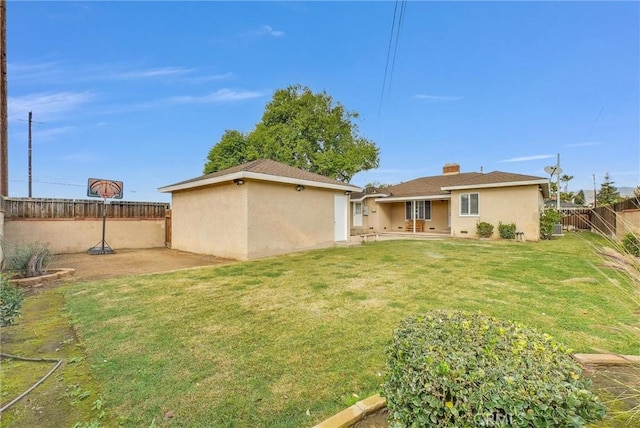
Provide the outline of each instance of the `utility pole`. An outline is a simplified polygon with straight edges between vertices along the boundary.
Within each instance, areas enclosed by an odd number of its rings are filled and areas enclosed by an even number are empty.
[[[596,183],[596,178],[595,174],[592,174],[593,178],[594,200],[594,207],[597,207],[597,200]]]
[[[556,205],[557,211],[560,211],[560,175],[561,171],[560,166],[560,155],[558,152],[557,157],[557,165],[556,163],[557,171],[557,186]]]
[[[0,0],[0,196],[8,196],[8,128],[7,99],[7,78],[6,43],[6,0]]]
[[[33,112],[29,111],[28,116],[28,197],[31,198],[32,196],[32,113]]]

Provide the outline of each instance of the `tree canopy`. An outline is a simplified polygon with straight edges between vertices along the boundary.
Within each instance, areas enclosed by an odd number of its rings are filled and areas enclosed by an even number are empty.
[[[614,204],[620,200],[620,195],[618,190],[614,183],[611,179],[608,171],[604,176],[604,180],[601,184],[600,190],[597,194],[597,205],[600,206]]]
[[[250,133],[244,133],[234,130],[226,130],[219,142],[214,145],[209,152],[204,168],[205,174],[217,171],[256,159],[267,158],[335,179],[347,182],[358,172],[375,168],[379,165],[379,150],[375,143],[359,135],[359,130],[355,120],[359,117],[356,111],[349,111],[325,92],[314,93],[307,87],[295,85],[275,91],[272,99],[266,106],[261,120]]]

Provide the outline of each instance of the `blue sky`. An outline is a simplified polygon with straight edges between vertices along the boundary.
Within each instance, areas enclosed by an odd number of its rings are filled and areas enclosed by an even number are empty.
[[[351,182],[359,186],[369,182],[396,183],[421,176],[440,174],[444,163],[458,162],[464,172],[500,170],[546,177],[543,167],[554,164],[558,152],[564,172],[574,176],[569,189],[593,188],[593,173],[599,185],[607,171],[618,187],[640,185],[640,4],[636,2],[408,2],[400,32],[392,78],[389,70],[381,109],[381,97],[395,2],[26,2],[9,0],[7,14],[10,196],[27,196],[27,113],[31,110],[37,123],[33,128],[33,197],[85,198],[88,177],[123,180],[126,200],[169,201],[169,197],[156,188],[200,175],[209,149],[219,140],[225,129],[252,130],[275,90],[298,83],[328,94],[351,110],[360,112],[360,133],[378,144],[381,150],[380,169],[357,174]]]

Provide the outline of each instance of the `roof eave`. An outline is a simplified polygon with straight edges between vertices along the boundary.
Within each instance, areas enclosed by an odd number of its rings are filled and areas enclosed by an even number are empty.
[[[311,187],[323,188],[348,192],[354,192],[361,191],[361,188],[348,184],[341,184],[325,183],[317,181],[278,176],[267,174],[244,171],[235,172],[235,173],[193,181],[166,186],[158,188],[159,191],[165,193],[208,186],[224,182],[232,181],[238,179],[252,179],[260,181],[265,181],[289,184],[301,185]]]
[[[440,194],[438,195],[432,195],[410,196],[395,196],[391,197],[379,198],[375,199],[376,202],[382,203],[401,202],[405,201],[422,200],[447,200],[451,198],[451,194]]]
[[[465,184],[453,186],[446,186],[440,189],[450,191],[457,190],[463,190],[485,188],[510,187],[518,186],[537,185],[541,185],[549,183],[547,179],[536,179],[538,180],[517,181],[496,183],[474,184]]]

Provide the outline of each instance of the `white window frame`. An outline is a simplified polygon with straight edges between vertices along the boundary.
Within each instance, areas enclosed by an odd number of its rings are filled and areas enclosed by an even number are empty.
[[[459,215],[463,217],[479,217],[479,193],[474,192],[472,193],[461,193],[459,198],[460,204],[459,211]],[[471,211],[472,205],[472,196],[475,196],[476,202],[476,211],[475,213]],[[466,198],[466,204],[462,201],[465,196]]]
[[[430,200],[416,200],[416,201],[405,201],[405,220],[411,220],[414,218],[412,217],[407,218],[407,213],[411,213],[411,208],[408,208],[415,202],[415,216],[416,220],[432,221],[432,205]]]

